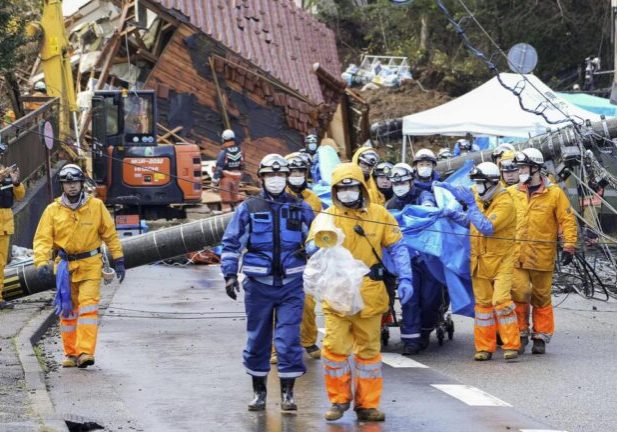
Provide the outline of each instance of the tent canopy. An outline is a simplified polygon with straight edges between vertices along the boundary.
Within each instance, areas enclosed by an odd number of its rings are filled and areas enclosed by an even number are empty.
[[[605,115],[607,117],[613,117],[617,116],[617,106],[610,103],[609,99],[604,98],[582,93],[557,93],[557,96],[565,100],[570,103],[588,111],[601,115]]]
[[[534,75],[525,75],[529,83],[519,74],[501,72],[500,77],[508,87],[516,89],[520,92],[524,107],[544,112],[551,122],[561,122],[556,124],[549,123],[541,116],[522,110],[517,97],[507,89],[503,88],[496,77],[492,79],[466,94],[435,108],[407,116],[403,118],[403,134],[411,136],[430,135],[440,135],[463,136],[467,134],[518,137],[525,138],[546,132],[547,128],[560,128],[570,124],[561,111],[578,120],[600,121],[600,116],[580,108],[558,97],[553,91]],[[547,97],[552,103],[547,102]]]

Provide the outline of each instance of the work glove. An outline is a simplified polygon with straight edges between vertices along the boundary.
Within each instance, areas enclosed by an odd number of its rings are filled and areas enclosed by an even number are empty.
[[[53,273],[53,269],[51,265],[47,264],[46,264],[39,266],[37,269],[37,274],[38,278],[42,280],[46,280],[52,277]]]
[[[570,264],[571,263],[572,263],[574,257],[574,253],[570,251],[564,250],[563,250],[561,254],[561,264],[565,266]]]
[[[126,274],[125,263],[124,258],[119,258],[113,261],[113,267],[119,280],[119,283],[122,283],[124,279]]]
[[[225,277],[225,279],[226,283],[225,288],[227,294],[231,299],[236,300],[237,298],[237,294],[235,294],[240,292],[240,288],[237,276],[229,276]]]
[[[402,305],[408,303],[411,299],[413,295],[414,291],[413,287],[411,282],[405,279],[399,281],[398,287],[397,289],[400,302]]]
[[[218,187],[220,182],[220,179],[212,179],[211,181],[211,185],[214,187]]]
[[[434,182],[434,186],[441,187],[447,190],[452,193],[456,200],[464,203],[468,206],[472,206],[476,205],[475,196],[471,188],[466,187],[462,186],[457,186],[442,182]]]

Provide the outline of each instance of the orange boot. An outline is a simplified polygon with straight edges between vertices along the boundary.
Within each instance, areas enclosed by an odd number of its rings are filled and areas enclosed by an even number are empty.
[[[494,318],[493,307],[488,307],[476,305],[475,309],[474,338],[476,353],[474,357],[477,360],[489,360],[492,356],[487,354],[492,354],[496,349],[496,324]]]

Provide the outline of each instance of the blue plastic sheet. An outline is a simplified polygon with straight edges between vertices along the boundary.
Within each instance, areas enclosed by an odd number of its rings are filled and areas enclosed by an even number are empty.
[[[68,266],[68,261],[62,259],[57,266],[56,281],[56,285],[57,289],[53,304],[55,308],[55,314],[66,318],[67,317],[72,314],[73,310],[71,295],[71,281]]]

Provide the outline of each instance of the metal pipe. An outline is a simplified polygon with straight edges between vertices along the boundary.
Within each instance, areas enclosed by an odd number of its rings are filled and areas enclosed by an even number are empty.
[[[562,146],[574,145],[579,139],[578,135],[571,125],[561,129],[533,137],[524,142],[513,144],[519,150],[531,147],[537,148],[541,150],[546,160],[558,160],[561,154]],[[586,148],[589,148],[593,142],[599,139],[598,135],[605,138],[610,139],[617,137],[617,118],[612,118],[604,121],[594,122],[582,127],[584,136],[583,143]],[[449,173],[461,167],[465,161],[472,160],[478,163],[491,160],[492,150],[487,150],[480,152],[474,152],[448,159],[438,161],[437,166],[437,170],[442,173]]]
[[[226,227],[232,218],[233,212],[222,215],[204,219],[128,238],[122,239],[126,268],[128,269],[175,257],[183,254],[200,250],[207,246],[214,246],[220,243]],[[40,279],[33,264],[6,268],[4,274],[5,279],[4,296],[5,300],[12,300],[55,288],[55,278]]]

